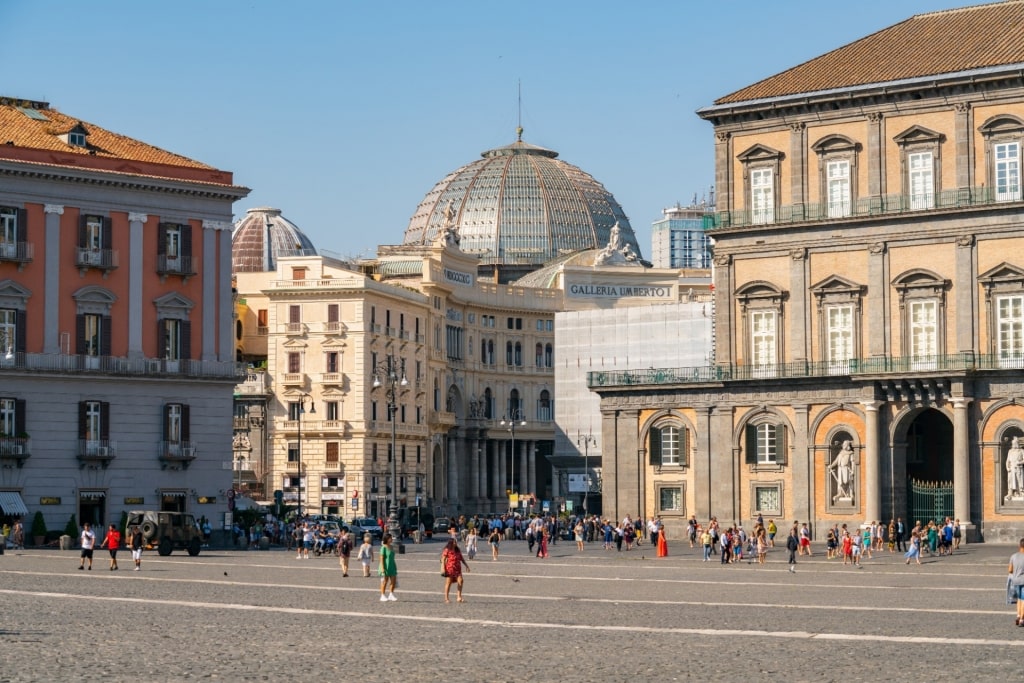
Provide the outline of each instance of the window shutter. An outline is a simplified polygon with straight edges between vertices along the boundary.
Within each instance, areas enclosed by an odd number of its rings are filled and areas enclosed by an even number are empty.
[[[188,404],[181,404],[181,439],[183,442],[190,441],[190,410]]]
[[[17,243],[24,244],[28,238],[28,232],[27,213],[24,208],[16,209],[17,215],[16,214],[17,228]]]
[[[157,341],[158,346],[155,358],[166,358],[167,336],[166,321],[162,319],[158,320]]]
[[[186,223],[181,226],[181,247],[180,252],[182,256],[191,258],[192,254],[192,225]]]
[[[191,325],[190,321],[181,321],[180,326],[180,337],[181,341],[180,356],[183,359],[191,359]]]
[[[26,400],[22,399],[15,399],[14,428],[15,432],[13,436],[18,437],[22,434],[26,433]]]
[[[680,466],[685,467],[689,467],[689,442],[690,438],[688,429],[681,427],[680,428],[679,459]]]
[[[27,347],[26,343],[27,327],[27,315],[25,310],[17,310],[15,316],[15,351],[25,353]]]
[[[78,248],[84,248],[88,247],[87,234],[87,222],[88,218],[85,214],[81,214],[79,218]]]
[[[79,439],[84,440],[87,435],[87,402],[81,400],[78,405],[79,407],[79,426],[78,433]]]
[[[110,316],[102,316],[100,322],[101,331],[100,348],[100,356],[111,356],[112,328],[112,320]]]
[[[773,425],[775,431],[777,451],[776,456],[776,462],[780,465],[788,465],[788,445],[786,441],[786,427],[782,424]]]
[[[339,308],[338,304],[329,304],[327,310],[327,314],[328,322],[336,323],[339,322]]]
[[[76,317],[76,355],[84,355],[86,352],[85,329],[85,315],[79,313]]]
[[[112,225],[110,217],[104,217],[102,220],[102,249],[112,249]]]
[[[746,442],[745,463],[749,465],[757,465],[757,427],[754,425],[747,425],[746,430]]]
[[[162,439],[165,443],[169,440],[170,434],[170,404],[164,404],[163,409],[162,434]]]
[[[662,438],[661,429],[652,426],[649,432],[649,465],[659,467],[662,463]]]
[[[157,252],[158,256],[162,256],[166,255],[167,235],[168,228],[166,223],[159,223],[158,235]]]
[[[109,440],[110,436],[110,402],[100,402],[100,434],[102,440]]]

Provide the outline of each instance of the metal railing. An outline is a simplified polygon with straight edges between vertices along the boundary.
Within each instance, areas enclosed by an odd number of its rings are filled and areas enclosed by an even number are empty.
[[[157,454],[160,459],[169,460],[193,460],[196,456],[196,443],[191,441],[159,441]]]
[[[82,268],[114,269],[118,267],[118,251],[109,249],[95,249],[78,247],[76,250],[76,266]]]
[[[162,254],[158,256],[157,273],[163,275],[171,274],[189,276],[197,274],[199,269],[199,257],[185,256],[169,257],[166,255]]]
[[[34,247],[33,243],[25,242],[0,242],[0,261],[9,261],[23,263],[27,263],[32,261],[34,257]]]
[[[1024,354],[980,355],[968,351],[954,354],[913,357],[879,357],[852,359],[846,361],[802,362],[756,365],[721,364],[705,366],[674,368],[656,368],[587,372],[587,387],[645,385],[692,384],[784,378],[807,378],[837,376],[851,377],[887,374],[903,374],[915,372],[964,372],[982,370],[1017,369],[1024,367]]]
[[[827,203],[813,203],[784,205],[774,209],[727,211],[705,214],[704,219],[704,230],[757,225],[774,225],[844,219],[854,217],[867,217],[982,206],[1021,201],[1021,193],[999,194],[991,187],[980,186],[947,190],[932,195],[914,196],[899,194],[860,198],[856,201],[839,205]]]

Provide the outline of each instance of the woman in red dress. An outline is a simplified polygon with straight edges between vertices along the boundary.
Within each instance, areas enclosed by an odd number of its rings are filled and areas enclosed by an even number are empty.
[[[445,582],[444,596],[446,603],[450,603],[449,595],[452,582],[457,584],[457,602],[464,602],[463,595],[463,581],[462,570],[464,564],[466,573],[470,571],[469,565],[465,560],[455,538],[448,540],[447,544],[442,553],[441,561],[444,568]]]
[[[665,529],[664,525],[660,525],[659,529],[657,545],[657,557],[668,557],[668,552],[667,541]]]

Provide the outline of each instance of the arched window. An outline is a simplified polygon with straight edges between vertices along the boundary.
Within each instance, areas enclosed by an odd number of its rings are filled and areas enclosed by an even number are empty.
[[[513,366],[513,344],[510,340],[506,344],[506,365]]]
[[[433,400],[434,410],[436,411],[440,409],[440,398],[438,378],[434,378],[433,387]]]
[[[537,343],[535,349],[535,362],[537,367],[543,367],[544,363],[544,348],[541,343]]]
[[[546,390],[542,390],[537,405],[537,419],[543,421],[549,421],[553,419],[552,403],[550,397],[550,393]]]
[[[548,343],[545,347],[544,354],[544,363],[545,367],[549,368],[553,367],[553,349],[552,344]]]
[[[670,421],[664,421],[651,428],[649,432],[648,445],[649,461],[652,466],[659,467],[678,467],[687,465],[687,433],[685,428],[676,422]]]
[[[523,364],[522,345],[519,341],[514,344],[514,366],[522,366]]]
[[[522,405],[519,392],[517,389],[512,389],[509,395],[507,410],[507,415],[510,419],[514,419],[522,413]]]
[[[490,388],[486,388],[483,395],[484,401],[484,417],[488,419],[493,419],[494,415],[494,399],[493,394]]]

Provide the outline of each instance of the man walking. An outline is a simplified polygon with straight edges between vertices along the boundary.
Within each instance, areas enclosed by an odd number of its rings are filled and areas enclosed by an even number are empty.
[[[132,527],[129,538],[129,543],[131,550],[132,558],[134,562],[134,571],[140,571],[141,560],[144,543],[144,538],[139,526],[136,525]]]
[[[797,527],[793,526],[788,537],[786,546],[789,553],[788,566],[790,573],[795,573],[796,555],[799,545],[799,541],[797,535]]]
[[[81,553],[79,570],[83,570],[87,558],[88,560],[88,569],[91,570],[93,562],[93,552],[95,541],[95,535],[91,528],[91,524],[87,522],[83,524],[83,529],[80,536]]]
[[[906,529],[901,517],[897,518],[896,527],[896,548],[898,552],[906,552],[905,537],[906,539]]]

